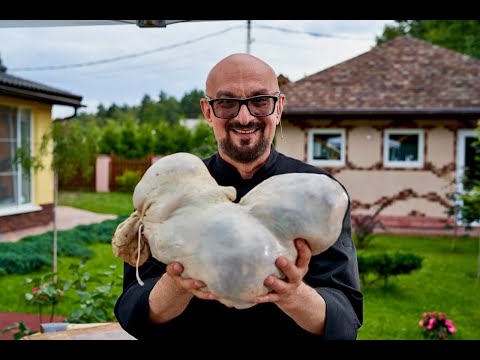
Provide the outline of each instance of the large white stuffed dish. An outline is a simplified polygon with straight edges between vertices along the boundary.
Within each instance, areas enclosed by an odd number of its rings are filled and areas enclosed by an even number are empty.
[[[319,254],[331,246],[339,237],[348,204],[348,196],[340,184],[326,175],[311,173],[292,173],[273,176],[259,184],[243,197],[239,203],[235,203],[236,188],[219,186],[199,157],[188,153],[176,153],[162,158],[149,168],[134,190],[133,197],[134,212],[118,226],[112,240],[113,254],[133,266],[142,265],[150,255],[164,263],[178,261],[185,267],[182,276],[202,280],[206,285],[205,289],[217,295],[222,303],[241,309],[253,307],[255,297],[268,293],[269,289],[263,284],[268,275],[284,276],[275,265],[275,260],[282,254],[294,263],[297,256],[294,239],[303,237],[309,244],[313,255]],[[141,225],[148,242],[139,241],[138,232]]]

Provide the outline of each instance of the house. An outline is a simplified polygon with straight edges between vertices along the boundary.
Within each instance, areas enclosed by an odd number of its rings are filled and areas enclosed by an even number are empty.
[[[447,222],[447,211],[453,204],[448,194],[463,190],[461,180],[466,166],[473,166],[475,132],[480,116],[480,60],[412,37],[403,36],[382,44],[356,57],[294,82],[282,78],[281,90],[286,96],[282,120],[283,138],[276,138],[276,147],[281,152],[328,170],[344,184],[351,197],[352,215],[371,215],[382,206],[379,216],[388,230],[406,233],[443,233]]]
[[[38,147],[43,135],[47,132],[52,121],[52,105],[72,106],[75,111],[81,106],[82,97],[62,90],[7,74],[7,69],[0,60],[0,241],[4,232],[23,229],[34,226],[49,224],[53,218],[54,182],[53,173],[50,166],[51,159],[43,159],[45,165],[44,169],[36,172],[32,171],[30,176],[24,176],[22,167],[11,164],[17,148],[28,146],[33,157],[38,151]]]

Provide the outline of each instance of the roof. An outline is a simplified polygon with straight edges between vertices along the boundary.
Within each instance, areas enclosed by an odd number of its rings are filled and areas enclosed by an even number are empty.
[[[371,50],[356,57],[294,82],[287,83],[280,88],[286,96],[284,115],[316,116],[343,116],[428,115],[479,117],[480,113],[480,60],[464,54],[447,49],[413,37],[401,36],[375,47]]]
[[[72,106],[76,108],[83,106],[81,103],[82,97],[78,95],[59,89],[11,75],[6,73],[6,68],[0,63],[0,95],[3,95],[39,101],[44,103],[62,105]]]

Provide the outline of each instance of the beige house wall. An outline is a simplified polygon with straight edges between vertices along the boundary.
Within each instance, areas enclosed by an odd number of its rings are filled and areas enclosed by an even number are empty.
[[[306,160],[306,145],[307,137],[305,132],[300,129],[282,121],[282,125],[283,139],[282,139],[280,130],[277,126],[275,145],[276,149],[285,154],[294,158],[304,161]]]
[[[42,137],[48,130],[52,121],[51,115],[52,105],[21,99],[3,96],[0,96],[0,104],[10,106],[27,108],[32,111],[32,124],[34,156],[38,155],[39,147]],[[53,202],[53,173],[51,170],[51,152],[49,151],[47,155],[42,158],[42,162],[45,168],[34,173],[32,178],[33,188],[33,197],[32,201],[33,205],[52,204]]]
[[[346,165],[341,167],[324,168],[344,184],[350,195],[353,207],[353,213],[373,213],[383,201],[393,199],[393,203],[382,211],[382,215],[393,216],[411,216],[446,217],[447,207],[451,204],[447,194],[455,190],[456,129],[465,126],[461,122],[453,120],[421,120],[404,122],[404,127],[401,122],[389,120],[309,120],[297,122],[290,122],[282,119],[284,139],[277,138],[276,147],[280,152],[303,161],[307,159],[307,135],[310,128],[346,128]],[[425,138],[424,159],[424,168],[384,168],[383,163],[383,138],[385,129],[423,129]]]

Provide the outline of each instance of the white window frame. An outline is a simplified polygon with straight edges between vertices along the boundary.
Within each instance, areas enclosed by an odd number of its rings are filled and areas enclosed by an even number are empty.
[[[387,168],[422,168],[424,165],[424,150],[425,146],[424,135],[424,129],[384,129],[383,154],[383,166]],[[390,135],[401,135],[404,134],[409,134],[418,135],[417,161],[393,161],[389,160],[389,148],[388,144]]]
[[[464,194],[465,192],[462,179],[464,174],[465,162],[465,143],[467,137],[478,137],[478,131],[474,130],[467,129],[457,130],[456,167],[456,191],[460,194]],[[463,207],[463,202],[460,197],[456,197],[457,206]],[[467,225],[458,217],[456,220],[457,225],[462,226]],[[475,221],[470,224],[470,226],[480,226],[480,221]]]
[[[22,193],[21,189],[22,185],[23,170],[19,164],[17,171],[17,182],[18,194],[17,203],[0,208],[0,216],[10,215],[38,211],[42,209],[41,207],[34,204],[33,169],[30,169],[30,177],[29,186],[30,202],[22,204],[21,201]],[[21,132],[21,113],[26,110],[29,111],[30,115],[28,120],[29,132],[30,153],[33,154],[33,141],[34,137],[33,114],[32,109],[25,107],[4,105],[16,109],[17,145],[22,143]]]
[[[345,165],[346,153],[346,136],[345,129],[339,128],[334,129],[311,129],[308,131],[307,150],[307,162],[312,165],[318,166],[329,167],[340,167]],[[340,160],[322,160],[314,159],[313,155],[314,153],[314,143],[313,145],[314,135],[319,134],[339,134],[341,139],[340,154]]]

